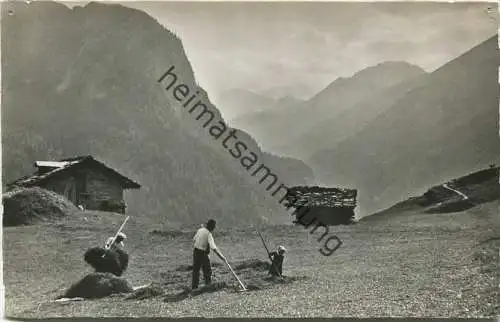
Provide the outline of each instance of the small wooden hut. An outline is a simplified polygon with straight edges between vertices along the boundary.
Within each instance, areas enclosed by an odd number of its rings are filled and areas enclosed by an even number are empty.
[[[64,196],[76,205],[91,210],[113,211],[115,212],[124,213],[126,206],[124,198],[124,189],[139,189],[140,185],[99,161],[91,156],[83,156],[55,161],[36,161],[34,166],[38,169],[34,174],[19,179],[7,185],[7,190],[12,190],[21,187],[31,187],[35,186],[53,191]]]
[[[335,225],[350,224],[354,222],[357,194],[357,190],[353,189],[334,188],[314,186],[295,186],[288,189],[286,197],[287,205],[294,208],[295,223],[307,224],[315,220],[320,223],[326,226],[331,225]]]

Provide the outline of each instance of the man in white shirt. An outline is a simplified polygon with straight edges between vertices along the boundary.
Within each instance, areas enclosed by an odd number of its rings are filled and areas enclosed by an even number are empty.
[[[194,243],[193,258],[192,287],[193,290],[198,288],[200,267],[203,271],[205,285],[211,284],[211,274],[212,276],[211,265],[209,255],[211,249],[218,255],[220,259],[226,262],[226,258],[219,252],[215,243],[211,232],[215,229],[216,225],[215,219],[209,219],[205,227],[199,228],[193,239]]]

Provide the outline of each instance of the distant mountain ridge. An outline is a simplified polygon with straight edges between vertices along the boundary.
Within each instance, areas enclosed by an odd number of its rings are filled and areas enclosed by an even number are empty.
[[[405,81],[424,75],[425,71],[418,67],[405,62],[396,62],[388,61],[366,68],[347,78],[338,78],[310,99],[304,102],[283,108],[277,108],[244,116],[238,119],[238,126],[252,134],[265,150],[305,160],[314,153],[327,148],[331,148],[328,135],[332,131],[343,132],[345,127],[351,127],[356,131],[359,127],[354,118],[366,112],[362,108],[357,106],[365,102],[371,102],[382,92]],[[370,116],[375,115],[380,111],[372,109],[366,113],[365,119],[370,120]],[[345,116],[352,118],[347,124],[344,120]]]
[[[220,119],[220,113],[210,102],[205,91],[197,85],[192,68],[186,56],[180,39],[143,12],[118,5],[93,3],[71,9],[54,2],[16,2],[4,5],[3,20],[3,95],[2,124],[4,184],[33,171],[32,162],[39,159],[52,160],[81,155],[93,155],[124,174],[138,181],[142,186],[141,190],[132,192],[126,197],[130,212],[154,222],[171,226],[198,225],[210,217],[220,219],[220,226],[232,226],[258,224],[263,220],[273,222],[290,222],[290,217],[258,182],[245,171],[238,162],[234,162],[220,143],[213,140],[193,117],[162,89],[156,80],[173,64],[179,76],[190,88],[199,90],[199,96]],[[285,184],[300,184],[310,180],[311,169],[301,162],[262,153],[257,144],[246,132],[236,132],[267,163],[273,163],[273,170]],[[9,9],[16,14],[7,15]]]
[[[410,90],[421,82],[421,79],[427,75],[427,73],[417,73],[400,82],[367,96],[334,116],[326,119],[317,124],[312,128],[294,141],[294,144],[301,147],[300,153],[306,161],[319,150],[325,148],[332,149],[339,143],[360,131],[378,116],[382,114]],[[288,155],[293,155],[293,148],[289,144],[278,148],[283,151]]]
[[[498,87],[497,70],[498,64],[497,37],[494,36],[421,79],[404,95],[400,97],[384,112],[367,125],[361,131],[339,143],[336,147],[316,153],[309,161],[315,171],[315,175],[328,182],[354,186],[360,190],[360,202],[365,210],[365,215],[384,208],[444,179],[456,177],[461,174],[480,169],[500,159],[500,139],[498,135]]]
[[[283,108],[300,103],[302,100],[289,96],[277,97],[267,96],[250,90],[234,88],[220,93],[217,98],[218,105],[226,118],[233,126],[238,127],[240,120],[255,113],[259,113],[278,108]]]

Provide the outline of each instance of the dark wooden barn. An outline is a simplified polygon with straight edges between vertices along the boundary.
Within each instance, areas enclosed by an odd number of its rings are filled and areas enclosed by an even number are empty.
[[[332,188],[315,186],[297,186],[289,188],[286,197],[287,205],[293,207],[295,219],[294,223],[299,223],[305,225],[314,221],[318,222],[324,225],[333,225],[350,224],[354,222],[357,194],[357,190],[351,189]]]
[[[139,189],[140,185],[90,156],[83,156],[55,161],[36,161],[34,166],[38,169],[33,175],[21,178],[7,185],[7,190],[11,190],[19,187],[31,187],[35,186],[56,192],[64,196],[78,206],[82,206],[86,209],[92,210],[115,211],[113,212],[125,213],[126,205],[124,198],[124,189]]]

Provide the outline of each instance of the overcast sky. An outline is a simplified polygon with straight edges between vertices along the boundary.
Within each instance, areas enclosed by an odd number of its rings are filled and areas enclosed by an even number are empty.
[[[332,2],[298,3],[291,2],[285,3],[183,2],[129,2],[124,5],[145,11],[181,38],[199,84],[207,90],[211,98],[215,100],[219,92],[233,88],[241,88],[259,91],[276,88],[282,88],[283,93],[302,97],[316,93],[338,77],[347,77],[368,66],[389,60],[401,60],[409,62],[431,71],[483,41],[497,31],[496,3],[373,3],[338,3]]]

